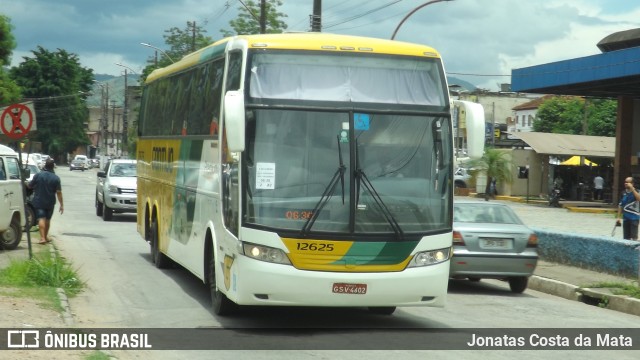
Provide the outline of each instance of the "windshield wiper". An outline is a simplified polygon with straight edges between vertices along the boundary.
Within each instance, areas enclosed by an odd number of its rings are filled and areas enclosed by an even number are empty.
[[[404,234],[399,224],[380,196],[375,189],[365,173],[360,167],[359,158],[357,150],[358,149],[357,138],[355,146],[356,150],[356,167],[355,176],[357,180],[356,185],[356,207],[359,203],[360,183],[364,184],[364,187],[368,190],[375,202],[381,210],[383,215],[393,230],[398,240],[404,240]]]
[[[338,183],[338,179],[340,180],[342,192],[342,200],[343,206],[345,201],[344,180],[344,174],[346,170],[346,167],[343,162],[340,141],[340,137],[338,134],[337,138],[339,157],[339,166],[328,185],[325,189],[322,195],[312,211],[312,216],[308,218],[301,230],[301,234],[304,238],[308,233],[315,222],[321,211],[331,198]]]

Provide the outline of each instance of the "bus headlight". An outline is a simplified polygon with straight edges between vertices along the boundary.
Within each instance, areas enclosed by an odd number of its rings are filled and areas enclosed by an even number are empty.
[[[451,248],[446,248],[442,249],[421,252],[416,254],[411,261],[407,267],[416,267],[427,266],[436,264],[444,262],[450,259],[451,255]]]
[[[282,250],[266,246],[248,243],[243,243],[243,250],[245,255],[251,258],[262,261],[281,264],[290,265],[291,264],[286,254]]]

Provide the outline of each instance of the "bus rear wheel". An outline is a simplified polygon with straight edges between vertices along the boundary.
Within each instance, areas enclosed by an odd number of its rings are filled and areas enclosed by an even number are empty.
[[[157,268],[162,269],[170,267],[171,263],[169,258],[159,250],[159,240],[157,220],[154,220],[151,225],[151,239],[150,243],[152,260]]]
[[[210,288],[210,295],[212,303],[212,309],[215,314],[220,316],[224,316],[233,314],[237,309],[237,305],[230,300],[221,292],[219,290],[217,286],[215,268],[215,257],[212,253],[209,258],[208,284]]]

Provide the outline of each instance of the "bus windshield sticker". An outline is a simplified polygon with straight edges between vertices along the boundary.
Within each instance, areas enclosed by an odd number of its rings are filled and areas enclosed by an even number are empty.
[[[356,113],[354,115],[354,129],[357,130],[369,130],[370,121],[370,117],[368,114]]]
[[[256,189],[275,189],[275,163],[256,163]]]

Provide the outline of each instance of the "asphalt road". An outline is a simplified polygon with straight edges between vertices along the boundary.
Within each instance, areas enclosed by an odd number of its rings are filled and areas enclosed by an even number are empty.
[[[376,316],[363,309],[301,308],[248,308],[235,317],[223,318],[213,315],[209,308],[208,291],[201,281],[182,268],[159,270],[154,267],[149,256],[149,247],[136,231],[135,214],[115,215],[113,221],[105,222],[95,214],[94,202],[96,171],[70,172],[64,167],[56,172],[61,176],[65,201],[65,215],[56,214],[53,220],[52,232],[61,255],[69,259],[87,285],[86,291],[69,300],[76,328],[195,328],[237,330],[259,330],[260,338],[247,337],[246,333],[235,333],[228,341],[236,341],[237,351],[215,351],[215,359],[279,358],[312,359],[338,358],[359,359],[395,358],[408,359],[426,356],[448,359],[471,358],[483,359],[518,358],[559,358],[579,356],[586,359],[601,359],[603,351],[518,351],[415,351],[401,345],[389,351],[365,351],[386,340],[400,345],[411,335],[410,329],[450,330],[487,328],[500,329],[559,329],[563,328],[586,329],[639,328],[638,317],[575,302],[531,290],[519,295],[510,293],[507,284],[499,281],[483,281],[479,283],[452,281],[446,306],[442,308],[399,308],[393,316]],[[183,351],[149,352],[155,358],[183,358]],[[145,351],[116,352],[118,358],[147,358]],[[266,351],[238,351],[250,348],[257,343],[266,343],[280,350]],[[619,351],[615,357],[621,359],[638,359],[640,351]],[[273,331],[277,328],[318,329],[311,334]],[[188,358],[211,358],[211,351],[190,351]],[[334,352],[341,344],[361,351]],[[380,337],[370,333],[373,329],[384,330],[395,329]],[[302,348],[295,351],[283,351],[293,347]],[[430,336],[424,333],[425,342]]]

